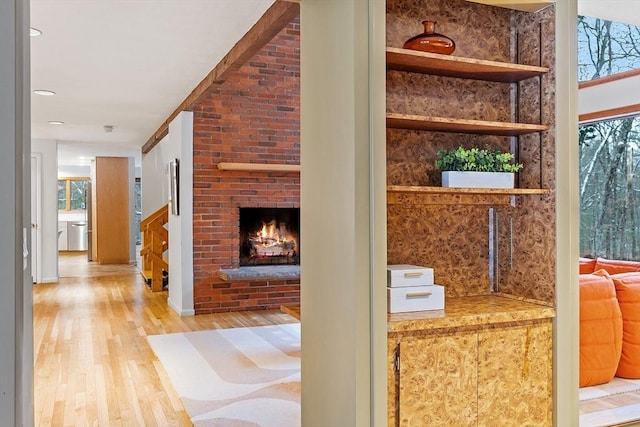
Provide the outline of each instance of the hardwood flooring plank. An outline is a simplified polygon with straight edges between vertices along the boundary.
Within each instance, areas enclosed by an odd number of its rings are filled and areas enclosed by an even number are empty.
[[[34,424],[39,427],[83,426],[100,427],[168,426],[183,427],[192,426],[163,368],[148,345],[146,336],[151,335],[213,329],[291,323],[294,319],[277,311],[230,313],[181,317],[167,307],[167,292],[152,293],[135,267],[130,265],[100,265],[88,262],[85,255],[71,253],[60,256],[60,279],[58,283],[34,285]]]
[[[101,365],[95,365],[94,369],[96,373],[96,393],[97,413],[97,417],[98,425],[108,427],[110,424],[110,417],[107,398],[106,385],[104,374],[103,370]]]
[[[165,370],[160,362],[156,360],[157,361],[152,362],[161,383],[162,388],[166,389],[170,404],[172,410],[177,411],[184,411],[184,409],[178,395],[175,391],[172,386],[169,378]]]

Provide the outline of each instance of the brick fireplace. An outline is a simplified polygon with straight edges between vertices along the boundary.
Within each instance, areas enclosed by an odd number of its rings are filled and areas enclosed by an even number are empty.
[[[194,306],[196,314],[245,310],[277,308],[282,304],[299,304],[300,278],[271,278],[244,280],[225,280],[217,273],[225,269],[239,269],[241,261],[240,210],[262,208],[271,210],[300,208],[300,173],[285,171],[262,172],[218,169],[219,162],[297,165],[300,159],[299,82],[299,25],[297,17],[242,67],[208,95],[194,110],[194,194],[193,198],[194,272]]]

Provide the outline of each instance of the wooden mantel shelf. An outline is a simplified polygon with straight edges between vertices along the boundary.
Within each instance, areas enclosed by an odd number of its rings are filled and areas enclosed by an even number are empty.
[[[260,172],[275,172],[300,173],[300,165],[288,164],[276,164],[254,163],[238,163],[222,162],[217,164],[218,170],[229,171],[237,171]]]
[[[397,48],[387,47],[386,52],[387,69],[445,76],[499,82],[511,83],[542,75],[549,72],[548,68],[542,67],[476,59],[431,53]]]
[[[486,121],[448,118],[395,113],[386,113],[386,123],[388,128],[431,131],[442,132],[465,133],[506,136],[515,136],[544,131],[549,130],[547,125],[519,123]]]

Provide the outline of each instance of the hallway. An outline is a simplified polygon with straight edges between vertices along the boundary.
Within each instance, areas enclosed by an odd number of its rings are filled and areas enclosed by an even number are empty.
[[[34,417],[36,426],[192,426],[163,369],[148,345],[145,336],[150,335],[209,329],[267,325],[293,322],[292,317],[276,311],[230,313],[181,317],[166,306],[167,291],[152,293],[146,286],[135,265],[99,265],[87,262],[85,254],[60,254],[60,279],[58,283],[34,285],[33,298],[34,328]]]

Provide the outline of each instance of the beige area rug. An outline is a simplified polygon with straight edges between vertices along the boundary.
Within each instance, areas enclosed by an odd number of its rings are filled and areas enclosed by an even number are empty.
[[[636,420],[640,420],[640,401],[634,401],[638,399],[621,399],[627,403],[616,407],[603,408],[593,412],[581,413],[580,418],[580,427],[597,427],[612,426],[630,422]],[[605,398],[609,396],[618,395],[640,391],[640,380],[632,380],[615,377],[612,381],[608,383],[595,386],[585,387],[580,388],[579,393],[579,398],[581,405],[589,405],[591,400]],[[639,425],[637,424],[624,424],[627,425]]]
[[[148,341],[166,371],[192,422],[198,427],[222,426],[229,427],[297,427],[301,426],[300,387],[300,324],[287,324],[259,327],[224,329],[173,334],[148,336]]]

